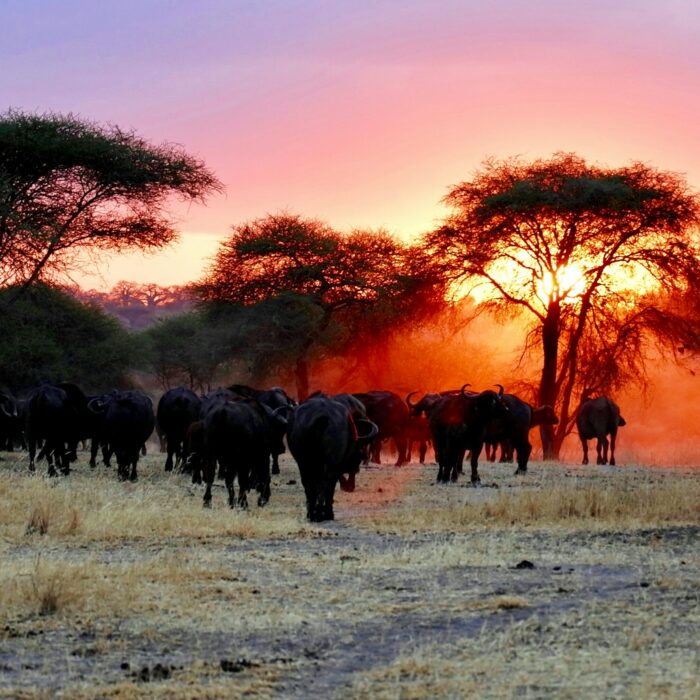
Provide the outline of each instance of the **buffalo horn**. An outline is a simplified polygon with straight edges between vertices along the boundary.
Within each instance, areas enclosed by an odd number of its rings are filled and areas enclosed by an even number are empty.
[[[8,411],[5,407],[5,406],[4,402],[0,402],[0,410],[7,416],[11,418],[15,416],[9,412]]]
[[[87,402],[87,409],[94,413],[101,413],[104,409],[104,405],[100,399],[96,397]]]
[[[418,404],[414,402],[411,402],[411,397],[419,392],[415,391],[412,391],[407,395],[405,400],[407,405],[411,408],[413,409]]]
[[[366,419],[356,419],[355,424],[358,431],[358,440],[366,443],[372,441],[378,434],[378,426],[373,422]],[[364,434],[360,431],[362,424],[370,431],[368,433]]]
[[[499,388],[499,395],[498,393],[499,398],[502,398],[504,393],[504,389],[503,385],[499,384],[495,384],[493,385]]]
[[[464,394],[467,387],[471,386],[471,384],[470,383],[465,383],[462,387],[461,386],[460,393]]]

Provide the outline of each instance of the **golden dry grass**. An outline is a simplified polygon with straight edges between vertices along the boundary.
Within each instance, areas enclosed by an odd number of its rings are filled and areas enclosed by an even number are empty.
[[[689,631],[697,601],[700,554],[688,541],[699,520],[700,474],[692,472],[534,465],[525,479],[513,478],[511,466],[483,465],[482,480],[499,488],[438,487],[431,467],[364,469],[355,494],[337,494],[336,524],[313,526],[304,521],[303,492],[293,463],[286,457],[266,509],[229,510],[222,487],[214,490],[214,509],[203,510],[200,491],[182,475],[164,475],[159,454],[145,459],[137,484],[117,483],[114,471],[89,469],[82,461],[68,480],[28,475],[22,458],[3,462],[0,482],[0,648],[42,661],[36,671],[22,671],[18,661],[10,663],[15,681],[0,681],[0,697],[112,697],[283,697],[298,673],[303,683],[334,677],[345,657],[368,649],[366,660],[348,676],[338,677],[337,696],[420,697],[491,696],[601,697],[606,696],[687,697],[696,690],[689,672],[697,662],[697,642]],[[606,602],[591,597],[591,578],[583,569],[602,565],[636,586],[641,578],[651,587]],[[81,672],[66,673],[54,689],[20,682],[26,673],[38,678],[75,653],[84,654],[79,635],[88,635],[91,662]],[[165,647],[184,660],[164,679],[139,680],[131,672],[162,657]],[[254,659],[256,664],[234,675],[221,671],[220,657],[240,654]],[[446,635],[426,641],[420,627],[441,619]],[[473,619],[479,623],[476,635],[456,636],[449,630]],[[519,572],[512,567],[523,558],[536,562],[537,570]],[[397,653],[381,642],[384,634],[402,639]],[[269,646],[289,649],[290,660],[277,661]],[[556,612],[561,596],[570,596],[576,607]],[[131,671],[118,671],[122,658],[131,662]],[[49,646],[42,641],[42,633],[54,635]],[[482,621],[499,623],[480,632]]]
[[[362,517],[363,525],[373,529],[395,532],[419,531],[440,532],[465,532],[486,527],[551,527],[580,528],[657,526],[667,524],[700,524],[700,479],[669,471],[665,473],[629,468],[610,475],[609,471],[568,472],[550,466],[536,465],[539,475],[514,478],[503,468],[491,467],[497,478],[486,487],[478,489],[436,488],[430,483],[432,474],[428,472],[421,473],[414,487],[379,513],[369,512]]]

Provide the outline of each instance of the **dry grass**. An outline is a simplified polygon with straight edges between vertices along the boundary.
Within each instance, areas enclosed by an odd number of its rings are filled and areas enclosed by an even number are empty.
[[[697,609],[681,614],[668,600],[625,605],[603,602],[586,605],[580,610],[544,618],[536,616],[501,627],[485,627],[478,636],[452,644],[431,644],[408,651],[389,665],[369,671],[356,679],[352,697],[409,698],[473,696],[487,698],[523,697],[592,698],[604,697],[653,699],[697,697],[700,690],[698,651],[683,646],[681,638],[674,640],[677,628],[693,629],[700,621]]]
[[[93,472],[80,471],[67,479],[51,479],[41,476],[31,477],[18,470],[2,473],[0,479],[0,537],[18,543],[27,535],[48,535],[57,539],[71,539],[79,543],[90,541],[155,540],[166,537],[188,538],[232,537],[244,539],[267,537],[302,535],[314,531],[304,522],[301,501],[294,512],[285,504],[284,510],[273,501],[267,509],[258,509],[254,504],[248,512],[231,511],[226,504],[222,489],[215,489],[214,509],[210,511],[202,509],[201,493],[188,483],[185,477],[164,477],[159,474],[160,457],[147,460],[150,468],[141,482],[134,484],[118,483],[113,472],[98,469]]]
[[[599,697],[612,696],[689,697],[698,689],[690,670],[699,671],[696,637],[700,556],[680,527],[699,524],[700,473],[536,466],[525,479],[514,479],[511,467],[483,466],[482,481],[500,488],[436,487],[433,467],[383,468],[362,471],[356,494],[337,494],[337,524],[312,526],[305,522],[303,493],[294,464],[285,458],[268,507],[244,512],[228,509],[223,488],[215,488],[213,510],[202,509],[201,490],[181,475],[164,475],[160,454],[146,458],[136,484],[118,483],[113,470],[91,470],[82,462],[67,480],[28,475],[21,460],[3,462],[0,485],[0,640],[12,667],[11,653],[37,660],[37,668],[23,671],[19,660],[0,686],[9,697],[121,698],[264,697],[285,693],[293,673],[307,673],[300,687],[336,673],[346,655],[369,649],[364,667],[354,672],[354,695],[385,697]],[[583,569],[598,566],[621,572],[636,586],[620,600],[591,601],[591,580]],[[138,680],[132,672],[174,655],[180,660],[165,679]],[[223,656],[254,658],[255,664],[240,673],[225,673],[218,662]],[[453,627],[471,621],[490,623],[478,635],[465,638],[448,634]],[[72,655],[87,643],[94,657],[72,672]],[[59,686],[47,689],[30,681],[51,676],[61,670]],[[398,632],[403,641],[395,659],[383,640]],[[537,563],[535,572],[513,569],[522,558]],[[275,662],[274,647],[289,649],[290,661]],[[561,596],[570,596],[576,606],[556,612]],[[441,620],[445,629],[425,638],[434,620]],[[123,660],[131,662],[131,671],[118,671]],[[349,696],[349,685],[341,685],[336,694]],[[643,578],[650,588],[637,588]]]
[[[676,473],[651,473],[637,469],[620,471],[614,475],[592,469],[572,477],[560,468],[555,472],[552,467],[540,468],[537,476],[530,475],[520,480],[521,488],[512,488],[519,484],[510,477],[504,478],[501,469],[496,480],[484,488],[435,487],[425,482],[430,480],[431,474],[420,474],[426,491],[413,490],[393,502],[386,511],[365,513],[362,525],[376,530],[400,533],[411,532],[468,532],[478,528],[527,527],[553,527],[580,528],[658,526],[666,524],[700,524],[700,479]]]

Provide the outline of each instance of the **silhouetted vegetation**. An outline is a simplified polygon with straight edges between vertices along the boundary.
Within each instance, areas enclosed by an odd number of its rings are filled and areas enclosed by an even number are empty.
[[[305,397],[309,390],[309,358],[314,351],[328,344],[328,337],[336,335],[341,327],[352,328],[362,323],[359,319],[372,313],[372,324],[380,330],[408,313],[418,313],[435,283],[426,271],[420,251],[401,244],[384,232],[354,231],[344,236],[320,221],[287,214],[267,216],[235,227],[231,238],[223,243],[209,272],[195,290],[203,301],[249,306],[282,299],[267,323],[289,338],[284,346],[287,355],[295,353],[295,373],[298,396]]]
[[[17,285],[19,290],[41,279],[51,279],[75,266],[77,252],[119,251],[131,248],[158,249],[170,243],[177,236],[164,210],[166,199],[173,196],[200,201],[208,194],[219,189],[220,183],[202,162],[185,153],[180,147],[167,144],[153,145],[132,132],[113,126],[101,126],[71,115],[48,114],[42,115],[10,111],[0,115],[0,286]]]
[[[45,381],[55,382],[68,380],[79,383],[86,391],[98,391],[127,384],[127,372],[132,365],[138,349],[137,339],[126,332],[117,320],[96,306],[81,303],[63,290],[36,283],[11,304],[7,302],[16,295],[16,289],[11,287],[0,291],[0,314],[3,320],[3,331],[0,335],[0,384],[14,391],[26,389]]]
[[[616,170],[592,166],[573,154],[557,154],[551,160],[525,163],[518,160],[488,161],[472,180],[452,187],[444,201],[454,209],[442,227],[426,236],[425,243],[448,279],[464,288],[478,284],[490,291],[482,305],[497,313],[521,313],[531,326],[521,345],[543,358],[538,394],[539,403],[555,406],[561,418],[560,426],[541,429],[546,457],[556,457],[575,417],[577,398],[586,390],[593,394],[618,389],[625,381],[644,381],[645,349],[656,342],[672,352],[678,347],[698,347],[697,326],[687,307],[673,300],[699,288],[700,255],[694,234],[700,218],[700,203],[680,176],[637,163]]]

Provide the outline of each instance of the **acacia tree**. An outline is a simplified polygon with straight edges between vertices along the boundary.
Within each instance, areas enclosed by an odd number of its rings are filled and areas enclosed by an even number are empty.
[[[204,301],[253,305],[274,299],[288,299],[280,308],[294,307],[294,335],[284,349],[294,353],[295,375],[299,398],[305,398],[309,389],[308,363],[311,350],[322,341],[333,321],[348,323],[351,315],[367,312],[385,303],[412,310],[425,295],[427,281],[421,272],[420,253],[402,245],[383,232],[356,231],[344,236],[323,222],[285,213],[263,217],[234,227],[232,236],[222,244],[207,275],[196,287],[195,292]],[[295,296],[300,303],[292,303]]]
[[[697,289],[700,282],[700,252],[696,235],[700,214],[700,203],[682,177],[638,163],[616,169],[590,165],[574,154],[558,153],[550,159],[525,163],[518,159],[486,162],[470,181],[453,186],[444,200],[452,209],[443,226],[427,235],[426,244],[447,278],[456,284],[483,285],[483,305],[499,313],[521,311],[530,324],[524,347],[541,353],[542,368],[538,389],[538,402],[557,407],[561,424],[541,428],[545,459],[557,458],[564,438],[571,430],[578,404],[584,393],[604,393],[631,379],[644,382],[645,348],[654,342],[674,352],[678,346],[697,345],[696,327],[686,306],[672,301]]]
[[[202,201],[206,195],[221,188],[220,183],[202,162],[185,153],[180,147],[166,144],[152,145],[132,132],[113,126],[103,127],[70,115],[47,114],[41,115],[10,111],[0,115],[0,286],[17,285],[23,289],[40,279],[45,279],[70,270],[76,263],[77,252],[120,250],[130,248],[157,249],[170,243],[176,235],[165,211],[166,202],[172,195],[187,200]]]

